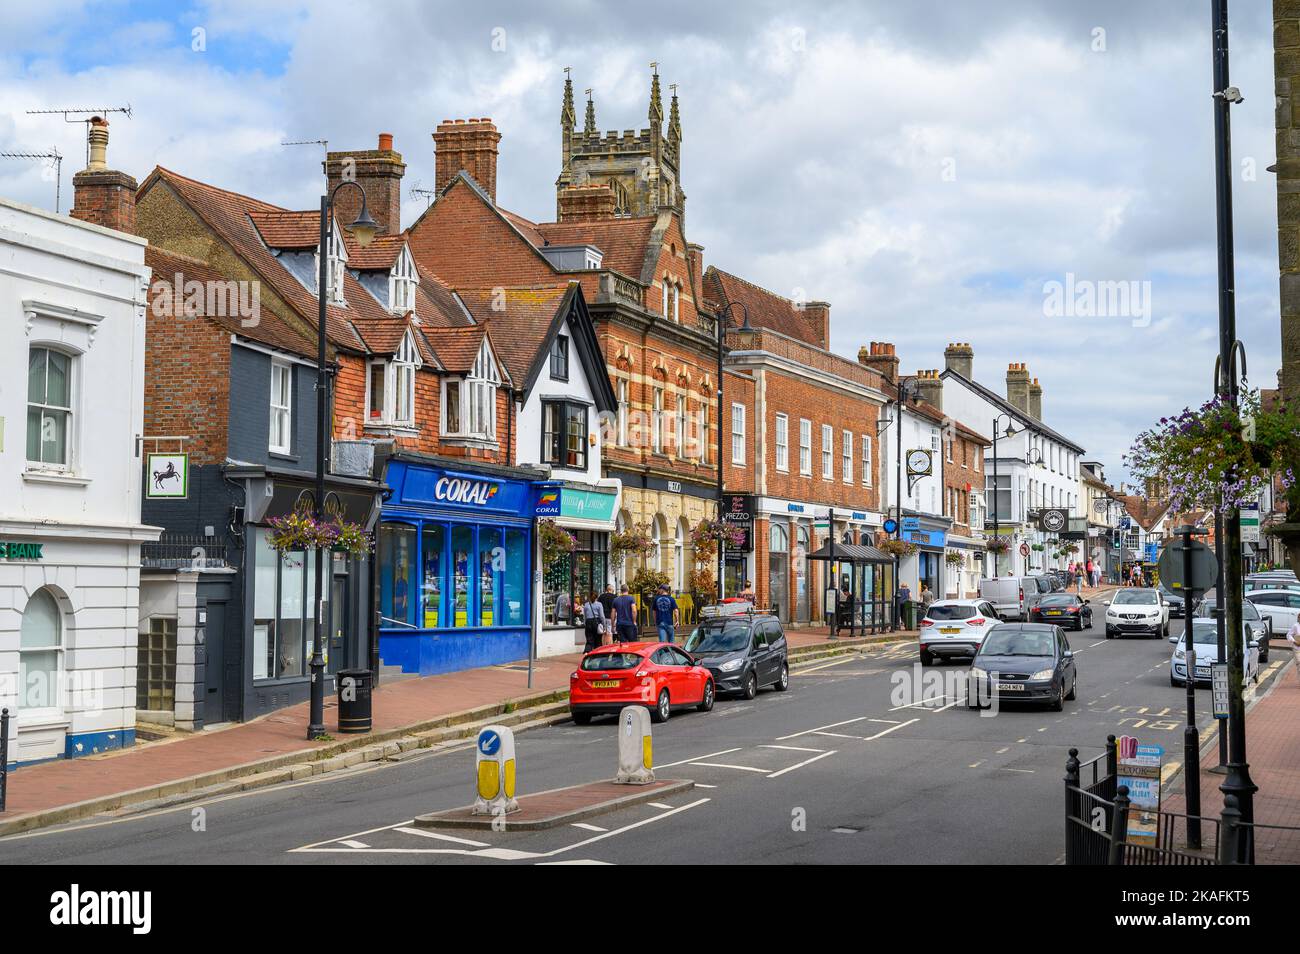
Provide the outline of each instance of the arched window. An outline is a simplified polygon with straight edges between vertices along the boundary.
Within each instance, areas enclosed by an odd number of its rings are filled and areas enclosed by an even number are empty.
[[[23,612],[19,645],[20,665],[20,709],[51,709],[60,707],[58,687],[63,651],[61,615],[57,602],[48,590],[40,589],[32,596]]]
[[[769,539],[769,551],[773,553],[783,553],[788,552],[788,534],[784,525],[777,523],[772,523],[770,528]]]
[[[661,313],[667,318],[670,313],[670,288],[671,282],[666,274],[661,280],[662,296],[662,304]]]
[[[672,317],[675,322],[680,322],[680,298],[681,288],[680,283],[674,282],[672,288]]]
[[[674,590],[679,591],[685,590],[686,578],[686,526],[684,518],[678,521],[675,533],[673,554],[674,560]]]

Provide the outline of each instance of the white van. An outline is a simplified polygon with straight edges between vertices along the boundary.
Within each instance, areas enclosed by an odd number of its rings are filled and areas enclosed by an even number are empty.
[[[1050,585],[1036,577],[1023,577],[1006,576],[981,579],[979,585],[980,598],[992,604],[1000,619],[1009,620],[1028,621],[1030,608],[1036,604],[1045,592],[1050,592]]]

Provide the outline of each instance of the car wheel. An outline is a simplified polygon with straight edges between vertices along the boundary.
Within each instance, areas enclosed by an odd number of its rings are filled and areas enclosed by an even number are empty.
[[[779,677],[773,688],[777,691],[786,691],[789,686],[789,671],[788,664],[783,662],[781,668]]]
[[[572,714],[572,719],[575,725],[582,726],[590,725],[592,718],[592,713],[587,713],[576,712]]]
[[[1175,677],[1171,675],[1170,678],[1170,685],[1176,688],[1181,685]]]
[[[756,697],[758,690],[758,683],[756,674],[752,670],[747,677],[743,685],[742,694],[745,699],[751,700]]]
[[[707,680],[705,688],[703,698],[697,708],[700,712],[708,712],[712,710],[714,706],[715,696],[714,684],[712,680]]]
[[[933,655],[927,652],[920,653],[920,661],[922,666],[928,667],[933,665],[934,661]]]
[[[668,689],[663,689],[659,694],[656,705],[651,711],[651,721],[658,724],[666,723],[671,715],[671,705]]]
[[[1057,689],[1057,690],[1050,704],[1051,710],[1057,712],[1063,711],[1064,689],[1063,685]]]
[[[1114,638],[1114,633],[1108,628],[1106,632],[1105,638],[1108,640]]]
[[[1066,697],[1067,700],[1072,701],[1076,700],[1077,696],[1077,678],[1071,682],[1070,690]]]

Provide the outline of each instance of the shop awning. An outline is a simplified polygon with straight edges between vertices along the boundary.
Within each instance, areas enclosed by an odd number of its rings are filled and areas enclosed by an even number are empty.
[[[808,560],[817,560],[856,563],[880,563],[893,564],[894,558],[871,545],[836,543],[834,547],[834,556],[829,553],[829,541],[815,551],[806,555]]]

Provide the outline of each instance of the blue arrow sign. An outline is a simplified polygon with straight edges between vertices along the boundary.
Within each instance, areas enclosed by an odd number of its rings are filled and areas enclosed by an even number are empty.
[[[499,750],[501,740],[499,735],[496,731],[490,730],[483,730],[478,737],[478,749],[484,755],[490,756],[495,754]]]

